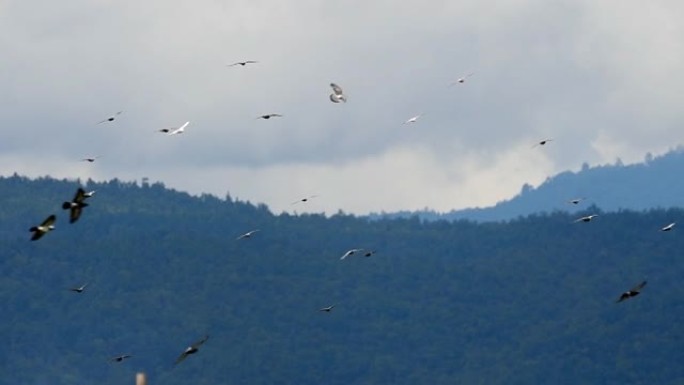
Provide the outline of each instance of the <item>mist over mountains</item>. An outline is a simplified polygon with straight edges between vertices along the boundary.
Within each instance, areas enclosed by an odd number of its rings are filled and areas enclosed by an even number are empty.
[[[684,157],[684,148],[680,146],[665,154],[657,157],[647,154],[643,162],[625,165],[618,159],[614,164],[589,167],[586,162],[578,172],[568,171],[550,177],[536,188],[527,184],[522,187],[520,193],[510,199],[502,201],[490,207],[455,210],[445,213],[438,213],[428,209],[414,212],[404,211],[393,213],[372,214],[370,218],[406,216],[414,215],[427,220],[455,220],[464,219],[478,221],[497,221],[508,220],[537,213],[564,211],[572,213],[584,210],[589,206],[595,206],[604,211],[613,212],[621,210],[632,210],[639,211],[654,208],[683,207],[684,203]],[[576,206],[568,201],[580,198],[585,198]]]

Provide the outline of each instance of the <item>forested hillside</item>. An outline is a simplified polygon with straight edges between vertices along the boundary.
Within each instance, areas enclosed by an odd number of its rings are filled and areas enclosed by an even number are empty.
[[[45,178],[36,180],[15,176],[0,179],[0,300],[3,305],[0,332],[5,347],[0,352],[0,384],[129,384],[137,371],[147,372],[150,385],[213,384],[432,384],[681,385],[684,381],[684,343],[683,228],[662,233],[661,226],[684,219],[684,209],[605,213],[591,206],[580,214],[600,213],[592,222],[574,222],[578,215],[555,213],[529,216],[504,223],[424,221],[415,218],[372,220],[339,214],[328,218],[321,215],[274,215],[264,206],[210,196],[195,197],[154,184],[144,186],[115,180],[107,183],[84,182],[86,190],[97,190],[77,222],[70,224],[62,203],[72,198],[80,182]],[[27,230],[53,213],[57,215],[56,228],[35,242]],[[649,282],[640,295],[616,304],[617,297],[644,279]],[[198,352],[173,365],[186,346],[208,335]],[[357,253],[341,261],[340,256],[353,247],[378,251],[369,258]],[[250,238],[236,240],[240,234],[259,228]],[[121,354],[133,355],[120,363],[109,359]],[[68,290],[88,283],[82,294]],[[318,309],[335,304],[329,313]]]
[[[679,147],[663,155],[656,157],[647,154],[643,162],[624,166],[619,160],[613,164],[590,167],[587,163],[577,172],[567,171],[551,177],[537,187],[524,185],[519,194],[508,200],[502,201],[491,207],[473,208],[457,210],[442,214],[429,211],[389,213],[383,215],[373,214],[371,218],[384,217],[409,217],[415,215],[428,220],[456,220],[465,219],[477,221],[495,221],[508,220],[536,213],[560,211],[573,212],[586,210],[587,205],[596,205],[604,210],[614,212],[624,209],[640,211],[655,208],[684,207],[684,179],[677,176],[684,174],[684,148]],[[572,204],[568,201],[579,198],[583,200],[580,204]]]

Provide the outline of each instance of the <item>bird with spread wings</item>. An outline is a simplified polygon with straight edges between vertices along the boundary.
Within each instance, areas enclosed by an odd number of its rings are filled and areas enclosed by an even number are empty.
[[[184,352],[180,354],[180,355],[176,360],[174,364],[174,366],[178,364],[184,360],[190,355],[194,354],[198,352],[200,346],[208,340],[209,336],[207,335],[200,340],[192,344],[186,348]]]
[[[66,210],[70,210],[70,223],[74,223],[81,217],[82,209],[89,205],[85,201],[86,197],[87,198],[85,190],[83,188],[79,187],[72,201],[63,203],[62,208]]]

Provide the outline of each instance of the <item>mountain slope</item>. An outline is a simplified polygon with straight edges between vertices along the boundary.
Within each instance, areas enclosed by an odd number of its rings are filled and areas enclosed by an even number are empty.
[[[150,384],[267,384],[288,382],[302,384],[417,384],[515,384],[546,383],[550,377],[558,384],[681,384],[684,377],[681,319],[684,313],[683,263],[679,252],[684,246],[680,230],[664,233],[657,229],[684,216],[680,209],[605,213],[591,223],[572,223],[575,216],[562,213],[529,216],[506,223],[424,222],[416,218],[372,221],[351,216],[273,215],[264,207],[210,196],[194,197],[164,188],[161,184],[140,186],[126,182],[86,183],[97,191],[79,221],[70,225],[60,203],[73,195],[78,183],[44,178],[35,181],[16,176],[0,179],[0,301],[3,305],[0,332],[6,347],[0,351],[0,384],[52,384],[95,383],[106,385],[132,382],[135,371],[147,371]],[[59,216],[54,230],[38,241],[30,242],[28,228],[54,211]],[[175,367],[173,363],[187,345],[209,334],[199,351]],[[641,295],[616,305],[619,295],[644,278],[649,282]],[[354,256],[341,261],[344,251],[358,247],[378,250],[372,257]],[[236,240],[237,236],[253,228],[262,230],[249,239]],[[120,353],[134,356],[120,364],[108,360]],[[89,283],[82,294],[70,292],[69,288]],[[331,313],[317,310],[336,303]]]

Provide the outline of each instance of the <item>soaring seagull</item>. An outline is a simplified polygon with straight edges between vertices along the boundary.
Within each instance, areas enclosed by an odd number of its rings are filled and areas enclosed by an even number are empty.
[[[320,312],[331,312],[332,310],[336,305],[334,304],[326,307],[324,307],[319,309]]]
[[[577,219],[573,222],[589,222],[593,220],[593,218],[597,217],[599,215],[595,214],[590,215],[586,216]]]
[[[174,364],[175,365],[179,364],[181,362],[186,359],[189,355],[197,353],[198,351],[199,346],[206,342],[208,340],[209,336],[207,334],[204,338],[194,343],[186,348],[184,352],[180,354],[180,355],[176,360]]]
[[[120,362],[124,361],[124,360],[132,357],[132,355],[125,354],[123,355],[122,355],[114,357],[111,358],[110,361],[115,362]]]
[[[586,199],[587,198],[581,197],[583,198],[575,198],[568,201],[568,203],[570,203],[576,205],[580,203]]]
[[[114,121],[118,115],[119,115],[124,111],[118,111],[113,115],[97,123],[98,124],[100,124]]]
[[[407,124],[414,123],[421,117],[425,114],[422,114],[422,113],[415,116],[414,116],[403,122],[403,124]]]
[[[333,103],[337,103],[342,102],[346,103],[347,99],[347,98],[344,94],[343,89],[338,85],[334,83],[330,83],[330,86],[334,92],[330,94],[330,99]]]
[[[346,252],[341,256],[340,260],[343,260],[350,256],[354,255],[356,253],[365,250],[361,248],[354,248],[356,249],[351,249]]]
[[[639,295],[641,290],[642,290],[647,283],[648,282],[644,280],[644,281],[640,283],[631,289],[621,294],[619,298],[616,302],[618,303],[635,296]]]
[[[185,128],[189,125],[190,121],[186,122],[181,126],[177,128],[164,128],[157,131],[164,133],[168,135],[175,135],[184,133]]]
[[[54,224],[56,220],[56,216],[53,214],[44,220],[40,225],[31,227],[29,231],[33,232],[31,239],[33,241],[40,239],[43,235],[50,231],[54,230]]]
[[[671,231],[674,227],[676,223],[674,222],[669,224],[668,225],[661,228],[660,231],[667,232],[667,231]]]
[[[258,229],[254,229],[256,230],[252,230],[245,233],[236,238],[236,240],[239,240],[247,238],[251,238],[251,236],[255,233],[261,231]]]
[[[88,284],[87,283],[80,286],[81,287],[76,287],[69,289],[70,291],[74,292],[79,293],[79,294],[84,292]]]
[[[267,120],[274,117],[283,117],[283,115],[275,113],[268,113],[270,114],[265,114],[258,117],[255,119],[263,119]]]
[[[231,67],[239,65],[244,67],[245,66],[248,64],[253,64],[258,63],[258,61],[248,60],[246,61],[237,62],[230,64],[226,65],[229,67]]]
[[[85,201],[86,197],[86,193],[83,188],[79,187],[72,201],[63,203],[62,208],[66,210],[70,210],[70,223],[76,222],[79,218],[82,212],[82,209],[89,205]]]

